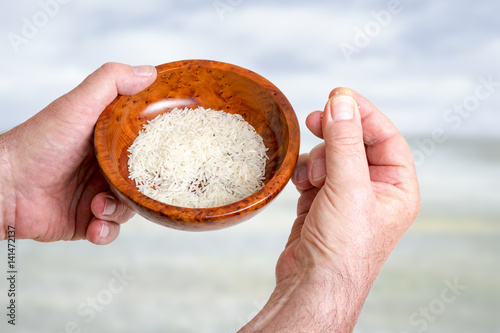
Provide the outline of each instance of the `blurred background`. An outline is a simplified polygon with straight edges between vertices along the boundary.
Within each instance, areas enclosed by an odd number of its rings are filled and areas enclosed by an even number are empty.
[[[412,147],[418,168],[422,197],[422,212],[414,226],[408,231],[384,267],[367,300],[355,332],[440,332],[500,332],[500,70],[500,26],[498,22],[499,2],[457,0],[452,2],[397,0],[352,1],[196,0],[175,1],[45,0],[26,0],[6,3],[0,18],[0,131],[6,131],[29,118],[53,100],[73,88],[100,65],[108,61],[155,65],[182,59],[201,58],[228,62],[254,70],[276,84],[290,100],[302,125],[310,111],[323,109],[332,88],[347,85],[367,97],[394,121]],[[297,194],[291,185],[262,213],[251,220],[227,230],[205,233],[187,233],[164,228],[137,217],[122,227],[119,239],[109,246],[99,247],[83,242],[38,243],[31,241],[18,241],[18,312],[16,329],[6,324],[5,309],[0,318],[0,332],[35,332],[234,332],[257,313],[274,289],[274,267],[293,223]],[[307,152],[320,141],[302,127],[302,152]],[[0,277],[0,305],[6,309],[7,279]],[[0,266],[6,272],[6,255],[1,255]],[[1,242],[0,253],[6,254],[7,243]]]

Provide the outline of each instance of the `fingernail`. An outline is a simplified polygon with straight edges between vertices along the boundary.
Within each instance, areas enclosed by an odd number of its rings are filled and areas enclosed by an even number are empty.
[[[116,210],[116,205],[117,207],[116,201],[114,198],[110,197],[106,197],[105,201],[105,205],[103,211],[103,215],[108,216],[112,215]]]
[[[295,170],[295,181],[296,179],[297,183],[301,183],[307,180],[308,180],[308,171],[306,166],[301,166]]]
[[[154,67],[149,65],[144,65],[142,66],[133,66],[132,68],[135,74],[139,76],[143,76],[148,77],[152,76],[154,71]]]
[[[353,98],[349,96],[336,96],[329,100],[328,107],[329,111],[333,120],[335,121],[350,120],[354,118],[355,107],[357,109],[357,104]]]
[[[314,181],[319,181],[325,178],[326,176],[326,160],[324,159],[319,159],[312,162],[312,164],[311,169],[312,167],[311,173],[313,182]]]
[[[110,230],[109,225],[107,222],[102,222],[101,230],[99,236],[100,238],[104,238],[108,235]]]

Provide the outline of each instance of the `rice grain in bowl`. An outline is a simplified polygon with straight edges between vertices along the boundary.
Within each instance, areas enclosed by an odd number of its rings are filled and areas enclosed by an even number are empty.
[[[226,205],[240,200],[260,190],[264,185],[265,166],[268,158],[266,154],[267,149],[258,133],[239,115],[199,107],[195,109],[176,109],[159,115],[145,125],[129,149],[130,153],[128,163],[129,177],[134,180],[140,192],[149,197],[166,204],[190,208],[208,208]]]
[[[298,122],[292,107],[280,90],[263,77],[249,70],[230,64],[205,60],[187,60],[157,66],[158,78],[149,88],[133,96],[120,96],[103,111],[96,125],[94,138],[96,154],[101,170],[110,185],[111,190],[123,201],[145,218],[165,226],[185,230],[212,230],[227,227],[243,221],[253,216],[277,196],[290,179],[299,151],[300,136]],[[159,115],[177,109],[196,109],[200,107],[216,110],[222,110],[230,114],[238,114],[255,129],[264,142],[268,159],[265,168],[263,186],[260,190],[241,200],[221,206],[208,208],[188,208],[166,204],[150,198],[139,191],[134,180],[129,178],[128,160],[130,154],[128,150],[146,123]]]

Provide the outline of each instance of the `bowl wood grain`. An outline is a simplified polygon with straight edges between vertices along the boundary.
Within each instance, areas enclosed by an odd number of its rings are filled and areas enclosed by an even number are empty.
[[[103,111],[95,127],[94,142],[96,154],[101,170],[110,185],[111,190],[124,202],[135,211],[147,219],[165,226],[185,230],[213,230],[230,226],[250,218],[277,196],[290,179],[298,157],[300,140],[299,125],[292,107],[281,91],[265,78],[249,70],[230,64],[206,60],[185,60],[157,66],[158,75],[156,81],[144,91],[132,96],[119,96]],[[220,207],[197,209],[180,207],[164,204],[150,198],[139,192],[133,180],[129,179],[128,166],[128,149],[135,139],[145,123],[160,114],[178,108],[196,108],[200,106],[239,114],[256,129],[262,137],[267,148],[269,158],[266,168],[264,188],[243,200]]]

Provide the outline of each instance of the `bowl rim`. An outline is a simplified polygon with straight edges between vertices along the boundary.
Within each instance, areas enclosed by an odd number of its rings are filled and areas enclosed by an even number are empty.
[[[131,187],[127,181],[120,177],[114,177],[117,179],[109,179],[108,174],[120,171],[114,167],[110,157],[106,150],[107,144],[107,126],[110,119],[109,115],[113,112],[118,101],[127,96],[119,95],[103,111],[97,121],[94,133],[94,145],[97,159],[103,175],[110,185],[111,190],[115,189],[120,193],[114,193],[122,196],[149,212],[171,220],[186,223],[203,223],[225,219],[248,212],[255,211],[263,207],[277,196],[284,188],[289,181],[291,177],[298,158],[300,147],[300,127],[294,110],[287,98],[274,84],[262,76],[248,69],[235,65],[219,61],[198,59],[191,59],[171,62],[156,66],[158,75],[173,69],[195,67],[211,68],[228,71],[244,77],[264,88],[271,94],[281,109],[286,120],[289,134],[288,145],[283,162],[274,175],[262,189],[243,199],[226,205],[209,208],[188,208],[166,204],[155,200],[139,192],[136,187],[131,191]],[[146,218],[141,212],[134,207],[130,207]],[[161,210],[157,210],[159,204],[161,204]]]

